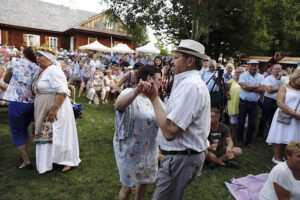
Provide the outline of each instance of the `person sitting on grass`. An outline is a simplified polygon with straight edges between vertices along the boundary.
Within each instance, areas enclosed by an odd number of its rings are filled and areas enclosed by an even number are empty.
[[[219,166],[226,166],[235,168],[239,168],[239,165],[234,159],[242,154],[242,152],[241,148],[235,147],[233,146],[233,142],[231,136],[230,130],[228,126],[221,122],[219,122],[220,118],[220,110],[217,108],[212,108],[211,111],[211,129],[208,138],[211,144],[208,150],[206,158],[212,166],[218,165]],[[226,145],[225,147],[224,143],[226,139]]]
[[[259,200],[274,200],[279,199],[300,200],[300,142],[292,142],[288,143],[285,149],[285,153],[288,161],[281,162],[274,167],[271,171],[266,182],[260,192],[259,196]]]

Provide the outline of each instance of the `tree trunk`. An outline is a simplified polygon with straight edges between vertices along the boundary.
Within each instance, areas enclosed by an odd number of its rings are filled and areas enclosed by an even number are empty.
[[[199,13],[201,5],[202,7],[203,0],[190,0],[191,3],[190,6],[192,13],[192,28],[191,39],[198,41],[200,37],[201,33],[200,20],[200,15]]]

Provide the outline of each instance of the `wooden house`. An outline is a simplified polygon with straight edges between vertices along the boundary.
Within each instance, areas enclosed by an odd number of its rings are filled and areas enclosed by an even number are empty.
[[[110,47],[122,42],[131,47],[134,47],[125,30],[125,26],[121,20],[114,20],[105,12],[100,14],[71,8],[65,6],[53,4],[36,0],[7,0],[1,1],[0,12],[0,44],[14,45],[18,48],[21,46],[35,46],[46,45],[53,48],[61,48],[73,50],[78,49],[80,46],[88,44],[96,40],[105,45]]]

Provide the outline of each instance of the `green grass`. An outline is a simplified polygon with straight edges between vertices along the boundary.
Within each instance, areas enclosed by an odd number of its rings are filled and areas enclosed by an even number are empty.
[[[112,104],[100,105],[89,105],[84,103],[84,114],[83,118],[77,120],[77,124],[80,147],[80,156],[82,160],[80,166],[66,174],[60,172],[61,166],[55,167],[53,171],[40,175],[34,170],[19,171],[15,168],[21,163],[15,149],[11,141],[7,118],[7,109],[0,107],[0,199],[11,200],[54,199],[93,199],[108,200],[117,199],[119,190],[121,186],[119,182],[119,177],[113,153],[112,140],[114,133],[114,112]],[[272,150],[264,141],[253,140],[257,147],[256,151],[244,149],[244,154],[239,160],[242,165],[240,169],[220,168],[210,169],[205,166],[200,177],[199,177],[190,185],[185,193],[184,199],[189,200],[195,200],[199,199],[210,200],[219,200],[234,199],[225,187],[224,182],[234,178],[244,177],[248,174],[257,174],[267,172],[273,167],[271,162]],[[145,199],[151,199],[155,185],[153,184],[148,187]],[[34,145],[30,145],[29,150],[32,162],[35,161]],[[83,98],[79,102],[86,102]]]

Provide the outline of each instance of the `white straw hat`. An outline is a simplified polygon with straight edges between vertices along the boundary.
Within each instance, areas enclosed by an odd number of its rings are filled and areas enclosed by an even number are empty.
[[[181,40],[180,44],[179,45],[176,50],[171,51],[174,52],[181,52],[192,55],[198,57],[202,59],[205,59],[209,56],[205,55],[205,47],[200,43],[194,40],[187,39],[185,40]]]

